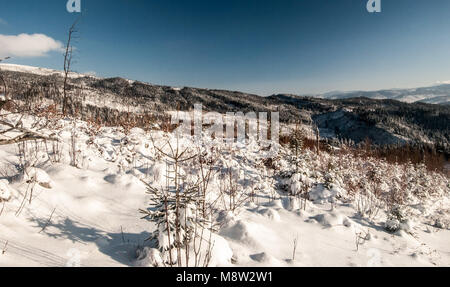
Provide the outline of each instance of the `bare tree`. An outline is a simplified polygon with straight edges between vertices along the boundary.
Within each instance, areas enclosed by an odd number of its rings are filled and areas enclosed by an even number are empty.
[[[68,81],[69,75],[71,71],[71,67],[73,58],[73,48],[72,43],[74,36],[75,33],[77,32],[76,27],[80,18],[78,18],[72,25],[69,30],[68,35],[68,39],[66,43],[64,58],[64,72],[63,95],[63,102],[62,111],[65,116],[67,112],[68,100],[68,96],[67,92],[68,88]]]

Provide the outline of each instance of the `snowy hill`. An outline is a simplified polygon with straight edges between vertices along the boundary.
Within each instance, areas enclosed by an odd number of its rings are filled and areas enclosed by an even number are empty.
[[[21,120],[24,127],[42,134],[57,137],[59,142],[32,141],[27,143],[0,146],[1,173],[0,192],[0,266],[168,266],[181,251],[182,265],[186,265],[184,249],[168,248],[177,238],[166,236],[164,214],[148,213],[162,217],[142,219],[142,212],[153,212],[164,197],[154,197],[159,191],[149,192],[167,186],[167,176],[171,174],[169,144],[183,150],[186,158],[194,157],[178,166],[184,193],[210,170],[207,185],[195,191],[196,196],[181,208],[194,240],[189,242],[190,253],[189,266],[204,266],[194,255],[194,250],[202,250],[199,255],[208,266],[448,266],[450,262],[450,186],[447,177],[427,170],[422,166],[390,164],[381,160],[356,156],[349,153],[319,153],[304,148],[297,157],[285,146],[277,153],[260,147],[257,142],[250,140],[246,146],[234,144],[230,146],[216,140],[206,138],[202,144],[197,144],[189,137],[177,138],[174,134],[136,128],[126,131],[122,128],[104,127],[68,118],[60,118],[50,114],[42,118],[17,114],[1,116],[11,125]],[[9,131],[1,137],[11,137],[13,132]]]
[[[440,85],[410,89],[397,89],[373,91],[353,91],[349,92],[337,91],[314,95],[312,96],[327,99],[343,99],[364,97],[374,99],[390,99],[408,103],[420,102],[434,104],[450,104],[450,84],[442,84]],[[0,68],[1,70],[24,73],[29,73],[44,76],[49,76],[57,74],[62,76],[63,72],[56,70],[45,68],[22,65],[10,64],[1,63]],[[80,78],[93,75],[89,74],[71,73],[70,78]],[[172,87],[173,91],[179,91],[184,88]]]
[[[187,87],[179,88],[151,84],[119,78],[110,78],[106,79],[74,74],[69,81],[69,92],[72,103],[71,113],[79,113],[82,119],[89,121],[94,119],[108,125],[118,125],[126,118],[141,126],[147,125],[150,119],[160,119],[166,116],[165,111],[182,110],[192,110],[194,103],[202,104],[204,111],[224,112],[262,112],[279,111],[282,124],[295,124],[297,121],[309,126],[312,131],[318,125],[322,137],[334,140],[341,139],[349,139],[356,143],[363,141],[367,138],[378,145],[414,143],[435,145],[450,154],[450,136],[447,131],[450,118],[450,105],[434,105],[422,103],[409,104],[393,100],[378,100],[366,98],[338,99],[334,100],[290,95],[276,95],[265,97],[234,91],[207,89]],[[39,102],[43,99],[61,105],[62,82],[61,73],[53,70],[13,65],[0,65],[2,72],[8,79],[10,93],[20,100]],[[431,93],[445,93],[446,89],[442,87],[416,89],[414,99],[422,99],[424,95]],[[341,126],[327,119],[331,119],[341,110],[345,110],[344,116],[339,122]],[[400,96],[402,91],[391,91],[389,97]],[[441,102],[441,97],[427,100]],[[339,97],[337,92],[329,95],[331,97]],[[363,96],[367,95],[355,93],[351,96]],[[388,93],[379,93],[387,97]],[[331,131],[328,122],[333,126]],[[349,127],[358,127],[350,130]]]

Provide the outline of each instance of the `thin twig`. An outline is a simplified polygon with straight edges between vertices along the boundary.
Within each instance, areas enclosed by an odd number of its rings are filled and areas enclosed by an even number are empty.
[[[57,208],[54,208],[49,218],[46,223],[43,227],[39,233],[43,232],[47,227],[50,223],[53,215],[56,209]]]
[[[6,203],[4,200],[1,211],[0,212],[0,217],[2,214]]]

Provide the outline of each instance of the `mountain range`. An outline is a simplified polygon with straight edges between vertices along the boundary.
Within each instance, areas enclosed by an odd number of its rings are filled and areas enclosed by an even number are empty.
[[[84,120],[95,119],[107,125],[117,125],[124,119],[139,118],[143,115],[151,115],[156,119],[161,118],[167,111],[180,110],[191,110],[196,103],[202,103],[204,111],[213,111],[221,113],[232,112],[248,112],[279,111],[281,122],[286,125],[300,123],[313,129],[318,128],[322,138],[335,139],[349,139],[356,143],[364,142],[367,138],[377,145],[385,145],[411,143],[424,143],[436,145],[450,153],[450,107],[448,99],[450,95],[450,85],[442,85],[415,89],[393,90],[386,90],[371,92],[353,92],[343,93],[337,92],[316,96],[302,96],[282,94],[266,97],[235,91],[187,87],[177,88],[146,83],[120,78],[101,78],[90,75],[71,73],[68,82],[73,114],[79,114]],[[39,103],[45,99],[60,104],[63,81],[63,73],[59,71],[25,66],[1,64],[0,71],[8,82],[9,94],[20,100]]]

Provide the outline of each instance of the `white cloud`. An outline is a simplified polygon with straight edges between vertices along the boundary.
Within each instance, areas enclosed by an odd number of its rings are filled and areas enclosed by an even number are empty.
[[[8,35],[4,35],[0,34],[0,57],[39,57],[46,56],[48,52],[55,51],[63,51],[63,44],[43,34],[30,34]]]
[[[442,84],[450,84],[450,80],[446,81],[438,81],[435,83],[439,85]]]

